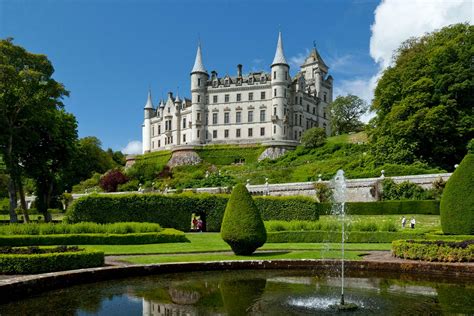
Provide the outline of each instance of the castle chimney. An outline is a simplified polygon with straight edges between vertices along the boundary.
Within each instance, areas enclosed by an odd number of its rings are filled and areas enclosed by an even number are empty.
[[[168,92],[168,97],[169,99],[173,99],[173,92]]]
[[[239,64],[237,66],[237,75],[238,77],[242,77],[242,66],[243,65]]]

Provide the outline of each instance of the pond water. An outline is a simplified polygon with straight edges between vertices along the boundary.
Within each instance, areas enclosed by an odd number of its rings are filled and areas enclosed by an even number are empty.
[[[102,282],[76,286],[49,292],[23,300],[0,305],[0,315],[250,315],[332,315],[336,312],[329,306],[338,302],[340,293],[340,281],[339,277],[308,270],[195,272],[191,273],[159,275]],[[474,314],[474,285],[472,281],[424,277],[402,274],[360,273],[356,275],[348,273],[345,283],[346,302],[355,303],[360,307],[350,315],[402,315]]]

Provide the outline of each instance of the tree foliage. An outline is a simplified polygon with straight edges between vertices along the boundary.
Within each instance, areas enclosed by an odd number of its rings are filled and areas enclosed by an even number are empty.
[[[324,128],[316,127],[309,129],[304,132],[301,138],[301,142],[305,148],[316,148],[322,146],[326,141],[326,132]]]
[[[394,59],[394,65],[386,70],[377,85],[372,106],[377,115],[371,122],[372,127],[370,131],[373,145],[373,152],[378,162],[411,163],[415,161],[424,161],[443,168],[452,169],[454,164],[459,162],[465,154],[467,142],[472,138],[474,133],[473,94],[474,88],[472,70],[474,27],[467,24],[456,24],[419,38],[412,38],[403,43],[396,53]]]
[[[3,157],[5,165],[5,171],[9,176],[10,221],[17,221],[15,213],[17,194],[24,195],[21,177],[26,173],[35,178],[38,196],[51,197],[53,178],[57,177],[60,170],[64,168],[68,161],[70,146],[64,142],[75,138],[76,129],[76,123],[73,116],[62,111],[62,98],[68,94],[63,85],[52,78],[54,68],[46,56],[29,52],[19,46],[14,45],[11,39],[0,40],[0,153]],[[43,203],[41,203],[42,210],[47,213],[47,208],[43,208]],[[64,161],[60,161],[62,155]]]
[[[127,176],[123,174],[120,170],[116,169],[112,170],[111,170],[101,177],[99,184],[102,189],[106,192],[116,192],[117,190],[118,185],[126,183],[129,180]]]
[[[330,104],[331,122],[332,135],[337,135],[352,132],[362,131],[363,127],[363,123],[359,119],[369,108],[368,104],[363,100],[357,96],[348,94],[347,96],[339,96]]]

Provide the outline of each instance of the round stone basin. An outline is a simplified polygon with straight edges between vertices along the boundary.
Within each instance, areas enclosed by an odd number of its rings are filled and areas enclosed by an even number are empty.
[[[175,273],[138,277],[73,286],[59,290],[49,291],[29,298],[0,305],[0,315],[252,315],[333,315],[339,313],[330,306],[339,303],[340,287],[340,280],[336,273],[321,273],[321,271],[303,270],[238,270],[231,271],[197,272]],[[469,280],[405,274],[389,274],[380,272],[348,273],[345,282],[345,301],[359,306],[355,311],[341,311],[342,314],[363,315],[385,315],[466,314],[474,314],[474,284]]]

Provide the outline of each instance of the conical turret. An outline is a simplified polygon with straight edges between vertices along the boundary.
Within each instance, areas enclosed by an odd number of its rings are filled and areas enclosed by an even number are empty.
[[[274,59],[272,63],[272,67],[273,66],[277,64],[283,64],[288,65],[288,64],[284,55],[283,49],[283,45],[281,32],[279,32],[277,47]]]
[[[148,93],[147,101],[145,107],[143,108],[148,109],[153,109],[153,105],[152,101],[151,90],[149,90]]]
[[[195,61],[191,74],[198,72],[207,73],[207,72],[203,64],[202,59],[201,46],[199,42],[198,46]]]

